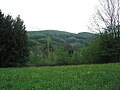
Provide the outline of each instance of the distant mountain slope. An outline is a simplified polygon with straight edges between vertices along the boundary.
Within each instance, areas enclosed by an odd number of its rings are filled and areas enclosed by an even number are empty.
[[[94,35],[94,34],[86,32],[84,32],[76,34],[63,31],[53,30],[46,30],[42,31],[28,31],[27,35],[28,33],[29,42],[29,46],[31,47],[37,45],[46,44],[48,40],[48,37],[54,45],[61,45],[65,43],[70,43],[72,45],[77,45],[84,46],[91,40]]]

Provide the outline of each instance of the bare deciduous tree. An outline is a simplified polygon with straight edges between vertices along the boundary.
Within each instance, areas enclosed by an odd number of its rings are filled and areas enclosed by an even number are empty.
[[[93,32],[94,31],[95,31],[100,34],[100,36],[99,40],[101,53],[102,55],[101,54],[102,60],[110,59],[109,60],[109,62],[114,62],[120,61],[120,54],[119,56],[120,50],[120,0],[99,0],[99,4],[97,10],[96,8],[96,13],[93,18],[94,21],[93,21],[91,25],[92,25]],[[107,53],[104,53],[105,52]],[[110,60],[111,58],[111,61]]]
[[[93,18],[93,22],[91,24],[91,28],[92,26],[91,30],[95,29],[93,30],[100,33],[101,33],[105,32],[110,33],[116,37],[119,37],[120,35],[120,30],[119,28],[120,24],[119,26],[120,21],[119,17],[120,13],[120,1],[118,0],[99,0],[99,4],[96,10],[96,13]]]

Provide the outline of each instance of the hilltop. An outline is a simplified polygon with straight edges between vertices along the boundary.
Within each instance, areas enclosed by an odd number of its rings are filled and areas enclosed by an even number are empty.
[[[53,30],[44,30],[42,31],[29,31],[27,32],[29,40],[29,46],[31,47],[37,45],[41,45],[42,43],[42,45],[47,43],[48,39],[50,39],[53,45],[61,45],[65,43],[70,43],[68,44],[75,45],[86,46],[90,40],[91,40],[94,35],[94,34],[87,32],[82,32],[77,34],[63,31]]]

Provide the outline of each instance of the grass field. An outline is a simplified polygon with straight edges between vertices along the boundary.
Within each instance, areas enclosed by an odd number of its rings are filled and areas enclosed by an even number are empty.
[[[118,63],[114,64],[110,64],[96,65],[87,65],[69,66],[64,66],[46,67],[34,67],[16,68],[1,68],[0,71],[0,90],[120,90],[120,64]]]

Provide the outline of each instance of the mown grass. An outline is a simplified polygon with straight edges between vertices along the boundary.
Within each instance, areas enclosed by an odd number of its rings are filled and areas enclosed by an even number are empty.
[[[94,65],[87,65],[69,66],[64,66],[46,67],[37,67],[13,68],[1,68],[0,71],[0,90],[120,90],[120,65],[119,63],[117,64],[112,64]]]

